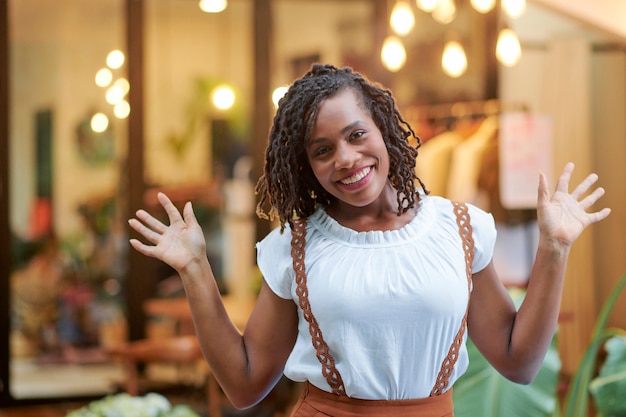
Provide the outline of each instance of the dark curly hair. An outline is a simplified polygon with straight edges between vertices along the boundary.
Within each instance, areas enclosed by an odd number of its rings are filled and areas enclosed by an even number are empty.
[[[281,229],[296,216],[301,218],[310,216],[315,210],[317,204],[329,205],[335,198],[320,185],[309,164],[306,152],[306,143],[317,119],[320,104],[326,99],[347,88],[356,91],[363,108],[369,111],[384,140],[390,159],[389,182],[397,190],[398,216],[414,206],[419,198],[415,185],[416,179],[424,191],[428,192],[420,179],[415,175],[415,164],[420,141],[409,124],[401,116],[390,91],[349,68],[340,68],[330,65],[314,64],[306,74],[294,82],[280,101],[273,122],[266,151],[264,173],[256,185],[256,193],[260,195],[256,212],[260,218],[280,220]],[[417,140],[417,147],[411,146],[407,140],[411,135]]]

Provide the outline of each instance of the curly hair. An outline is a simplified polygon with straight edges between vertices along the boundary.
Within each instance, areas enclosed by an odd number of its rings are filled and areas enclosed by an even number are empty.
[[[268,219],[278,219],[283,230],[286,222],[290,224],[294,216],[301,218],[307,217],[315,211],[317,204],[329,205],[335,198],[322,187],[314,175],[306,153],[306,144],[316,121],[320,105],[325,100],[348,88],[356,92],[362,107],[368,110],[381,133],[389,154],[390,162],[389,182],[397,190],[398,216],[413,207],[420,198],[414,184],[416,179],[425,193],[429,193],[415,173],[417,150],[421,143],[411,127],[401,116],[390,91],[348,67],[340,68],[330,65],[314,64],[306,74],[294,82],[280,101],[273,122],[266,150],[264,172],[256,186],[256,192],[260,197],[256,211],[258,217]],[[411,135],[417,140],[417,147],[410,146],[408,139]]]

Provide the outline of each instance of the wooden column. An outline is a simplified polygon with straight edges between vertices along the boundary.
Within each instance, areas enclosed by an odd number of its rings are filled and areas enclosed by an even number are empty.
[[[9,107],[8,102],[9,98],[8,83],[9,62],[8,51],[9,47],[8,0],[0,0],[0,235],[2,239],[0,250],[0,338],[2,341],[0,347],[0,404],[6,404],[10,399],[9,363],[10,359],[9,343],[10,337],[10,276],[11,262],[9,216],[9,191],[8,187],[9,163]]]
[[[265,150],[268,140],[272,117],[270,103],[271,92],[270,87],[270,81],[272,30],[272,0],[253,0],[253,16],[254,74],[254,95],[252,139],[251,149],[254,163],[252,173],[253,183],[263,174],[265,155]],[[256,218],[256,241],[261,240],[270,230],[270,221]]]
[[[590,106],[591,92],[590,80],[591,45],[583,39],[564,39],[552,41],[548,46],[544,95],[545,108],[554,118],[554,169],[555,177],[560,173],[566,162],[573,161],[576,166],[571,182],[571,189],[593,170],[593,161]],[[595,299],[595,289],[593,232],[587,229],[572,247],[569,259],[561,310],[563,319],[559,327],[559,350],[561,354],[563,372],[567,375],[572,375],[578,366],[588,343],[594,323],[596,310]]]
[[[609,207],[613,210],[611,215],[601,223],[593,226],[595,257],[596,307],[600,308],[620,278],[626,271],[626,198],[626,165],[624,161],[626,157],[626,97],[626,50],[622,47],[603,47],[593,51],[592,80],[593,92],[591,104],[593,118],[592,133],[593,152],[595,171],[600,176],[599,184],[608,191],[595,208]],[[623,293],[615,305],[608,326],[626,329],[626,293]]]
[[[126,24],[128,71],[128,77],[130,86],[129,95],[129,102],[131,110],[128,120],[128,151],[126,169],[124,176],[126,183],[125,207],[127,212],[124,217],[129,219],[139,208],[144,207],[143,197],[145,189],[144,178],[144,109],[143,104],[144,56],[144,0],[126,0]],[[128,255],[128,270],[126,280],[126,300],[129,336],[130,340],[136,340],[144,337],[145,325],[145,315],[142,307],[143,303],[151,293],[146,287],[149,277],[147,276],[148,262],[147,258],[131,248]],[[129,232],[133,237],[136,233],[128,227]]]

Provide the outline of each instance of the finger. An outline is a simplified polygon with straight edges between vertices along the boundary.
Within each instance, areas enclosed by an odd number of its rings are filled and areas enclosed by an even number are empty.
[[[569,182],[571,178],[572,173],[574,169],[574,163],[568,162],[565,166],[561,174],[557,183],[556,190],[557,191],[568,193]]]
[[[582,201],[581,199],[581,203],[585,210],[589,209],[592,205],[596,203],[605,193],[605,192],[604,188],[600,187],[596,188],[591,194],[587,195]]]
[[[591,213],[588,214],[588,217],[590,224],[598,222],[606,218],[611,213],[611,209],[607,208],[605,208],[597,212]]]
[[[140,253],[146,256],[154,257],[154,246],[151,246],[143,244],[143,243],[136,239],[130,239],[129,242],[133,248],[139,252]]]
[[[136,212],[136,217],[140,220],[151,229],[159,233],[164,233],[167,228],[167,226],[144,210],[141,209]]]
[[[170,224],[177,222],[182,221],[182,217],[179,211],[167,196],[164,193],[160,192],[156,195],[158,200],[165,210],[169,218]]]
[[[183,217],[186,224],[190,226],[199,226],[197,219],[194,212],[193,211],[192,204],[191,202],[187,202],[184,207],[183,210]]]
[[[136,219],[129,219],[128,223],[131,227],[145,238],[145,239],[154,244],[158,243],[161,233],[158,233],[147,227],[142,223]]]
[[[581,198],[591,187],[598,179],[598,174],[592,173],[585,178],[574,190],[571,194],[573,198],[577,200]]]
[[[546,175],[542,172],[539,177],[538,198],[537,202],[539,207],[547,204],[550,199],[550,195],[549,195],[547,179]]]

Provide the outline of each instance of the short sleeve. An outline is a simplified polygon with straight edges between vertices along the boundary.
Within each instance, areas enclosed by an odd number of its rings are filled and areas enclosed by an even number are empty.
[[[291,290],[294,279],[293,266],[291,256],[291,234],[288,226],[281,235],[280,228],[276,228],[271,232],[262,240],[256,244],[257,254],[257,264],[265,281],[273,292],[281,298],[288,299],[292,299]]]
[[[472,273],[479,272],[487,266],[493,257],[497,234],[494,219],[492,215],[473,205],[467,204],[473,230],[474,248],[474,259],[472,269]]]

